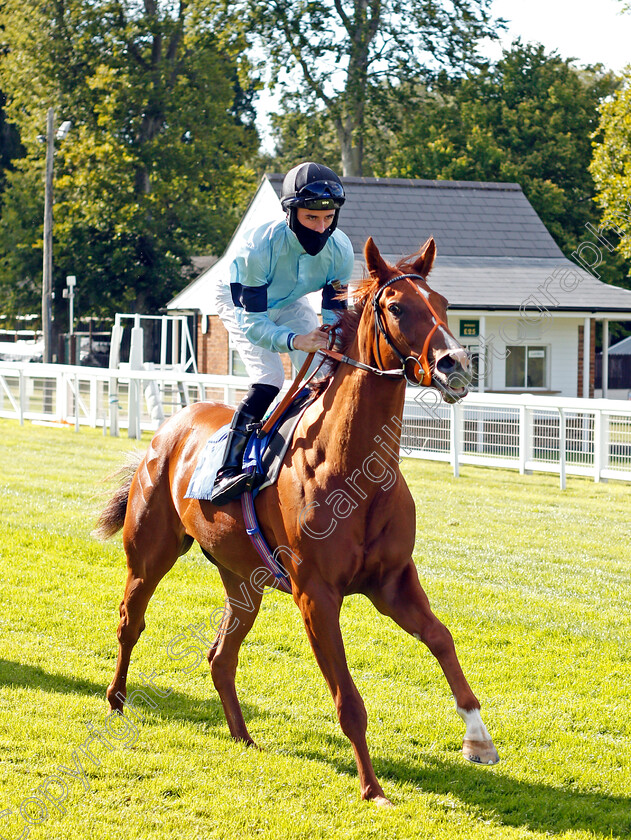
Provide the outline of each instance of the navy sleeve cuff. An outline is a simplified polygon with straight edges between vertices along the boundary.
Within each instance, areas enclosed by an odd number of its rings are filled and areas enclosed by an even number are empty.
[[[287,346],[289,351],[293,351],[294,349],[293,342],[296,336],[296,333],[291,332],[287,337]]]

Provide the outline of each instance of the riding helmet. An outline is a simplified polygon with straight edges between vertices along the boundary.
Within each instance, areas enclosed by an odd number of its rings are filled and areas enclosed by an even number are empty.
[[[291,169],[284,178],[281,194],[281,205],[288,214],[287,223],[307,253],[314,256],[321,251],[337,226],[339,210],[345,201],[345,192],[340,179],[335,172],[325,165],[313,162],[305,162]],[[297,208],[304,208],[310,210],[320,210],[335,209],[335,217],[330,226],[322,233],[311,230],[300,223],[297,218]]]

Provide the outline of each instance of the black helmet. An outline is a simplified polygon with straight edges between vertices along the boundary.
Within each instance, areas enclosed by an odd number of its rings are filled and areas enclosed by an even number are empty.
[[[281,204],[284,210],[288,211],[294,208],[306,208],[312,210],[325,210],[331,208],[338,210],[345,203],[345,193],[340,179],[334,171],[324,165],[313,162],[305,162],[291,169],[284,178],[281,195]]]

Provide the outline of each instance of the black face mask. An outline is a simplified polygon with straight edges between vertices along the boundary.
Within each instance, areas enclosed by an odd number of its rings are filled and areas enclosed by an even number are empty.
[[[335,217],[331,225],[322,233],[307,228],[302,223],[298,221],[296,208],[292,208],[289,213],[288,225],[295,234],[307,254],[314,256],[318,254],[325,246],[328,239],[336,228],[339,211],[336,210]]]

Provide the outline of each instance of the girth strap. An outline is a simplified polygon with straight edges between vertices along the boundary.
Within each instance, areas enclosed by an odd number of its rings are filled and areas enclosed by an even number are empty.
[[[289,577],[286,571],[273,555],[262,534],[259,526],[255,511],[253,498],[251,492],[247,491],[242,494],[241,499],[246,531],[255,549],[261,558],[265,566],[277,581],[277,588],[291,595],[291,586]]]

